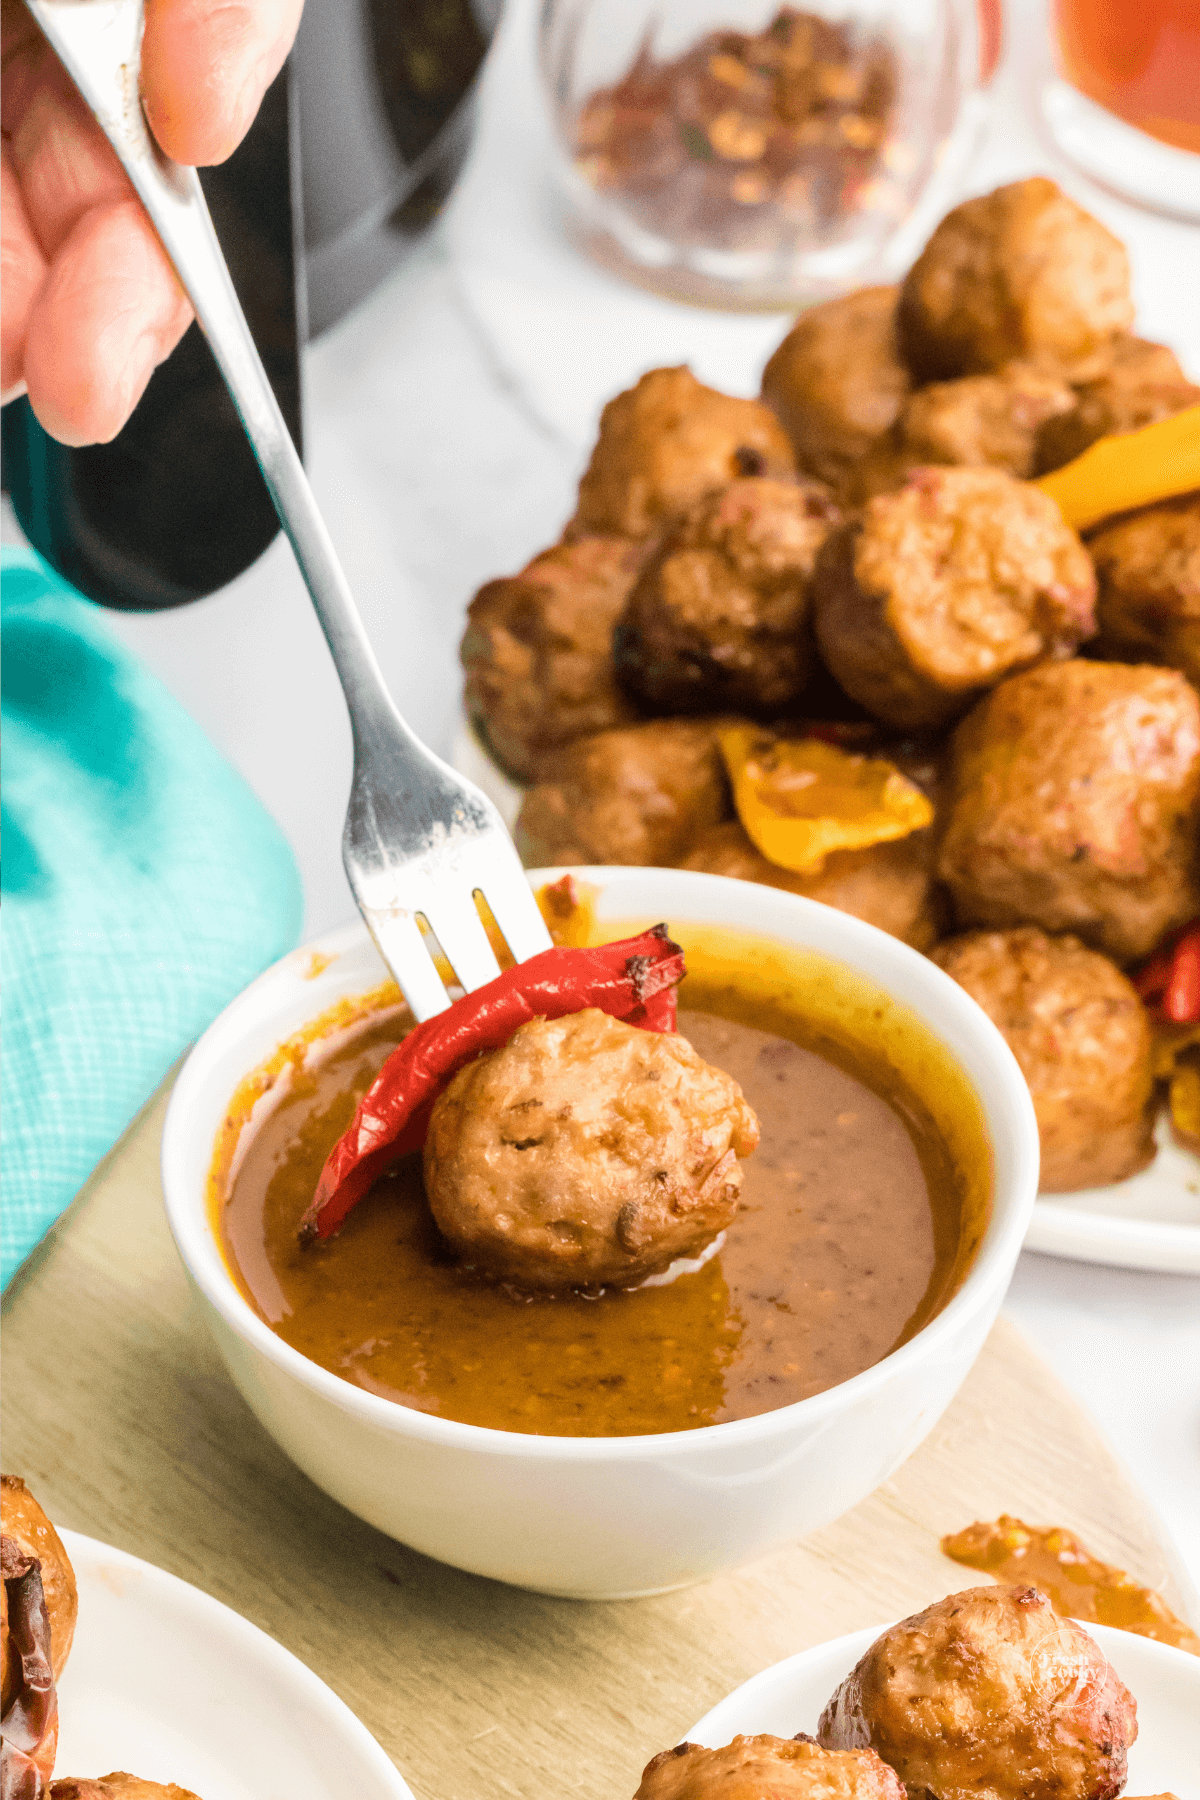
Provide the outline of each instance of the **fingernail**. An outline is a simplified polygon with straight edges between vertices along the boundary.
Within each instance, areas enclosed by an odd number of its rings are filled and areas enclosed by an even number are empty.
[[[262,100],[264,87],[260,70],[256,65],[255,71],[247,78],[229,112],[229,123],[225,149],[220,160],[224,160],[238,147],[251,125]]]

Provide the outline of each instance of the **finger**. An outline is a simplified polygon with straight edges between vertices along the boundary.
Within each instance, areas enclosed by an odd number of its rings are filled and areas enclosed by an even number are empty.
[[[52,60],[51,52],[29,12],[20,0],[0,0],[0,44],[3,50],[0,65],[0,91],[5,130],[9,135],[16,128],[27,100],[41,79],[45,65]]]
[[[136,200],[125,200],[85,212],[56,256],[29,316],[25,342],[24,371],[30,403],[42,426],[68,446],[111,441],[130,415],[156,366],[172,351],[191,319],[191,309],[160,244]]]
[[[11,162],[19,180],[27,218],[48,261],[52,258],[88,208],[132,199],[133,190],[112,149],[87,106],[60,65],[48,59],[34,91],[28,97],[11,129]]]
[[[269,85],[282,66],[298,26],[303,0],[147,0],[142,56],[143,100],[153,130],[165,153],[179,162],[203,166],[223,161],[243,138]]]
[[[3,309],[0,313],[0,399],[4,404],[24,390],[24,350],[30,313],[47,274],[47,263],[27,216],[16,174],[11,163],[8,145],[3,144],[0,177],[0,289],[3,293]]]

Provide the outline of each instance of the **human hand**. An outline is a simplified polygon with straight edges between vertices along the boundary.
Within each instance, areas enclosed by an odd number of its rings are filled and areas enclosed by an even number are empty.
[[[4,402],[26,391],[35,414],[47,432],[69,446],[110,441],[136,406],[155,367],[169,355],[192,319],[192,310],[158,239],[109,143],[20,0],[2,0],[3,169],[0,179],[0,250],[4,303],[0,329],[0,380]],[[303,0],[146,0],[142,66],[143,99],[150,126],[165,153],[178,162],[199,166],[222,162],[239,143],[291,47]]]

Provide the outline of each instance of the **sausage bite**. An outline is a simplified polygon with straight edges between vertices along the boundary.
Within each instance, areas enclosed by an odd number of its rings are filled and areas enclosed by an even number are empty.
[[[600,533],[640,540],[659,532],[667,522],[709,492],[744,474],[785,477],[794,473],[794,459],[785,433],[771,412],[759,402],[728,396],[698,382],[687,367],[654,369],[604,407],[597,442],[580,485],[577,511],[567,533]]]
[[[611,632],[643,559],[642,547],[620,538],[583,537],[542,552],[517,576],[490,581],[478,592],[469,609],[459,657],[466,675],[463,704],[500,764],[518,781],[531,778],[541,755],[575,738],[632,720],[638,711],[617,685],[611,658]]]
[[[930,468],[919,471],[897,492],[875,496],[856,520],[836,531],[823,548],[811,584],[816,634],[822,655],[841,687],[879,718],[907,730],[937,727],[960,715],[977,695],[1016,669],[1070,654],[1094,629],[1094,572],[1086,551],[1049,496],[999,470]]]
[[[799,468],[840,491],[859,462],[887,437],[910,390],[911,378],[900,357],[895,318],[898,287],[864,288],[806,310],[766,364],[762,384],[762,399],[779,417],[791,441]]]
[[[699,830],[728,816],[732,808],[714,720],[665,719],[603,732],[567,745],[552,758],[541,779],[527,791],[514,833],[519,853],[528,868],[583,863],[673,867]]]
[[[996,371],[1015,360],[1026,360],[1082,378],[1102,368],[1114,336],[1127,330],[1134,317],[1128,256],[1121,242],[1045,177],[1032,177],[960,204],[942,220],[904,282],[897,311],[901,353],[919,379],[929,380]]]
[[[937,870],[950,889],[959,923],[1004,926],[1034,923],[1051,932],[1069,931],[1122,962],[1147,955],[1164,935],[1200,912],[1196,835],[1200,774],[1200,698],[1183,676],[1170,669],[1077,660],[1030,670],[1003,683],[959,725],[952,740],[946,813]]]
[[[1151,1024],[1134,987],[1108,958],[1088,949],[1072,936],[1051,937],[1034,927],[968,933],[942,943],[932,958],[986,1010],[1014,1052],[1033,1097],[1041,1148],[1041,1191],[1068,1192],[1122,1180],[1147,1165],[1153,1156],[1154,1091]]]
[[[1144,509],[1103,527],[1090,537],[1088,546],[1096,568],[1098,586],[1096,651],[1114,659],[1148,661],[1178,669],[1200,688],[1200,495],[1193,494]]]
[[[707,1065],[679,1035],[646,1031],[591,1007],[556,1020],[536,1019],[518,1029],[505,1047],[462,1068],[434,1104],[424,1154],[425,1186],[433,1216],[451,1247],[467,1260],[524,1289],[545,1290],[633,1283],[704,1247],[732,1220],[742,1181],[738,1158],[750,1155],[758,1141],[758,1123],[736,1081]]]
[[[613,653],[619,677],[647,708],[674,713],[731,710],[771,714],[789,707],[804,690],[812,663],[809,582],[818,551],[839,517],[828,490],[820,485],[745,477],[696,504],[671,532],[634,585],[614,630]]]
[[[897,1777],[872,1750],[830,1751],[804,1735],[791,1739],[763,1735],[737,1737],[729,1744],[714,1750],[686,1742],[656,1756],[645,1769],[634,1800],[766,1800],[879,1800],[904,1800],[904,1791]]]
[[[1137,1737],[1136,1703],[1083,1627],[1055,1614],[1048,1598],[1035,1588],[996,1585],[953,1594],[889,1629],[875,1641],[826,1705],[818,1729],[819,1742],[833,1748],[873,1747],[905,1783],[910,1800],[1083,1800],[1115,1800],[1125,1784],[1128,1747]]]

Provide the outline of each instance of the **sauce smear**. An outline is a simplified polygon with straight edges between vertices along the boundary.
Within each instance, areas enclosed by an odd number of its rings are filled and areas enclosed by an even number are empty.
[[[1058,1528],[1036,1529],[1007,1514],[992,1522],[978,1522],[941,1540],[942,1551],[950,1558],[969,1567],[991,1574],[1004,1583],[1033,1584],[1048,1596],[1056,1612],[1067,1617],[1126,1630],[1200,1655],[1200,1636],[1176,1616],[1156,1592],[1138,1584],[1126,1572],[1091,1555],[1074,1534]]]

